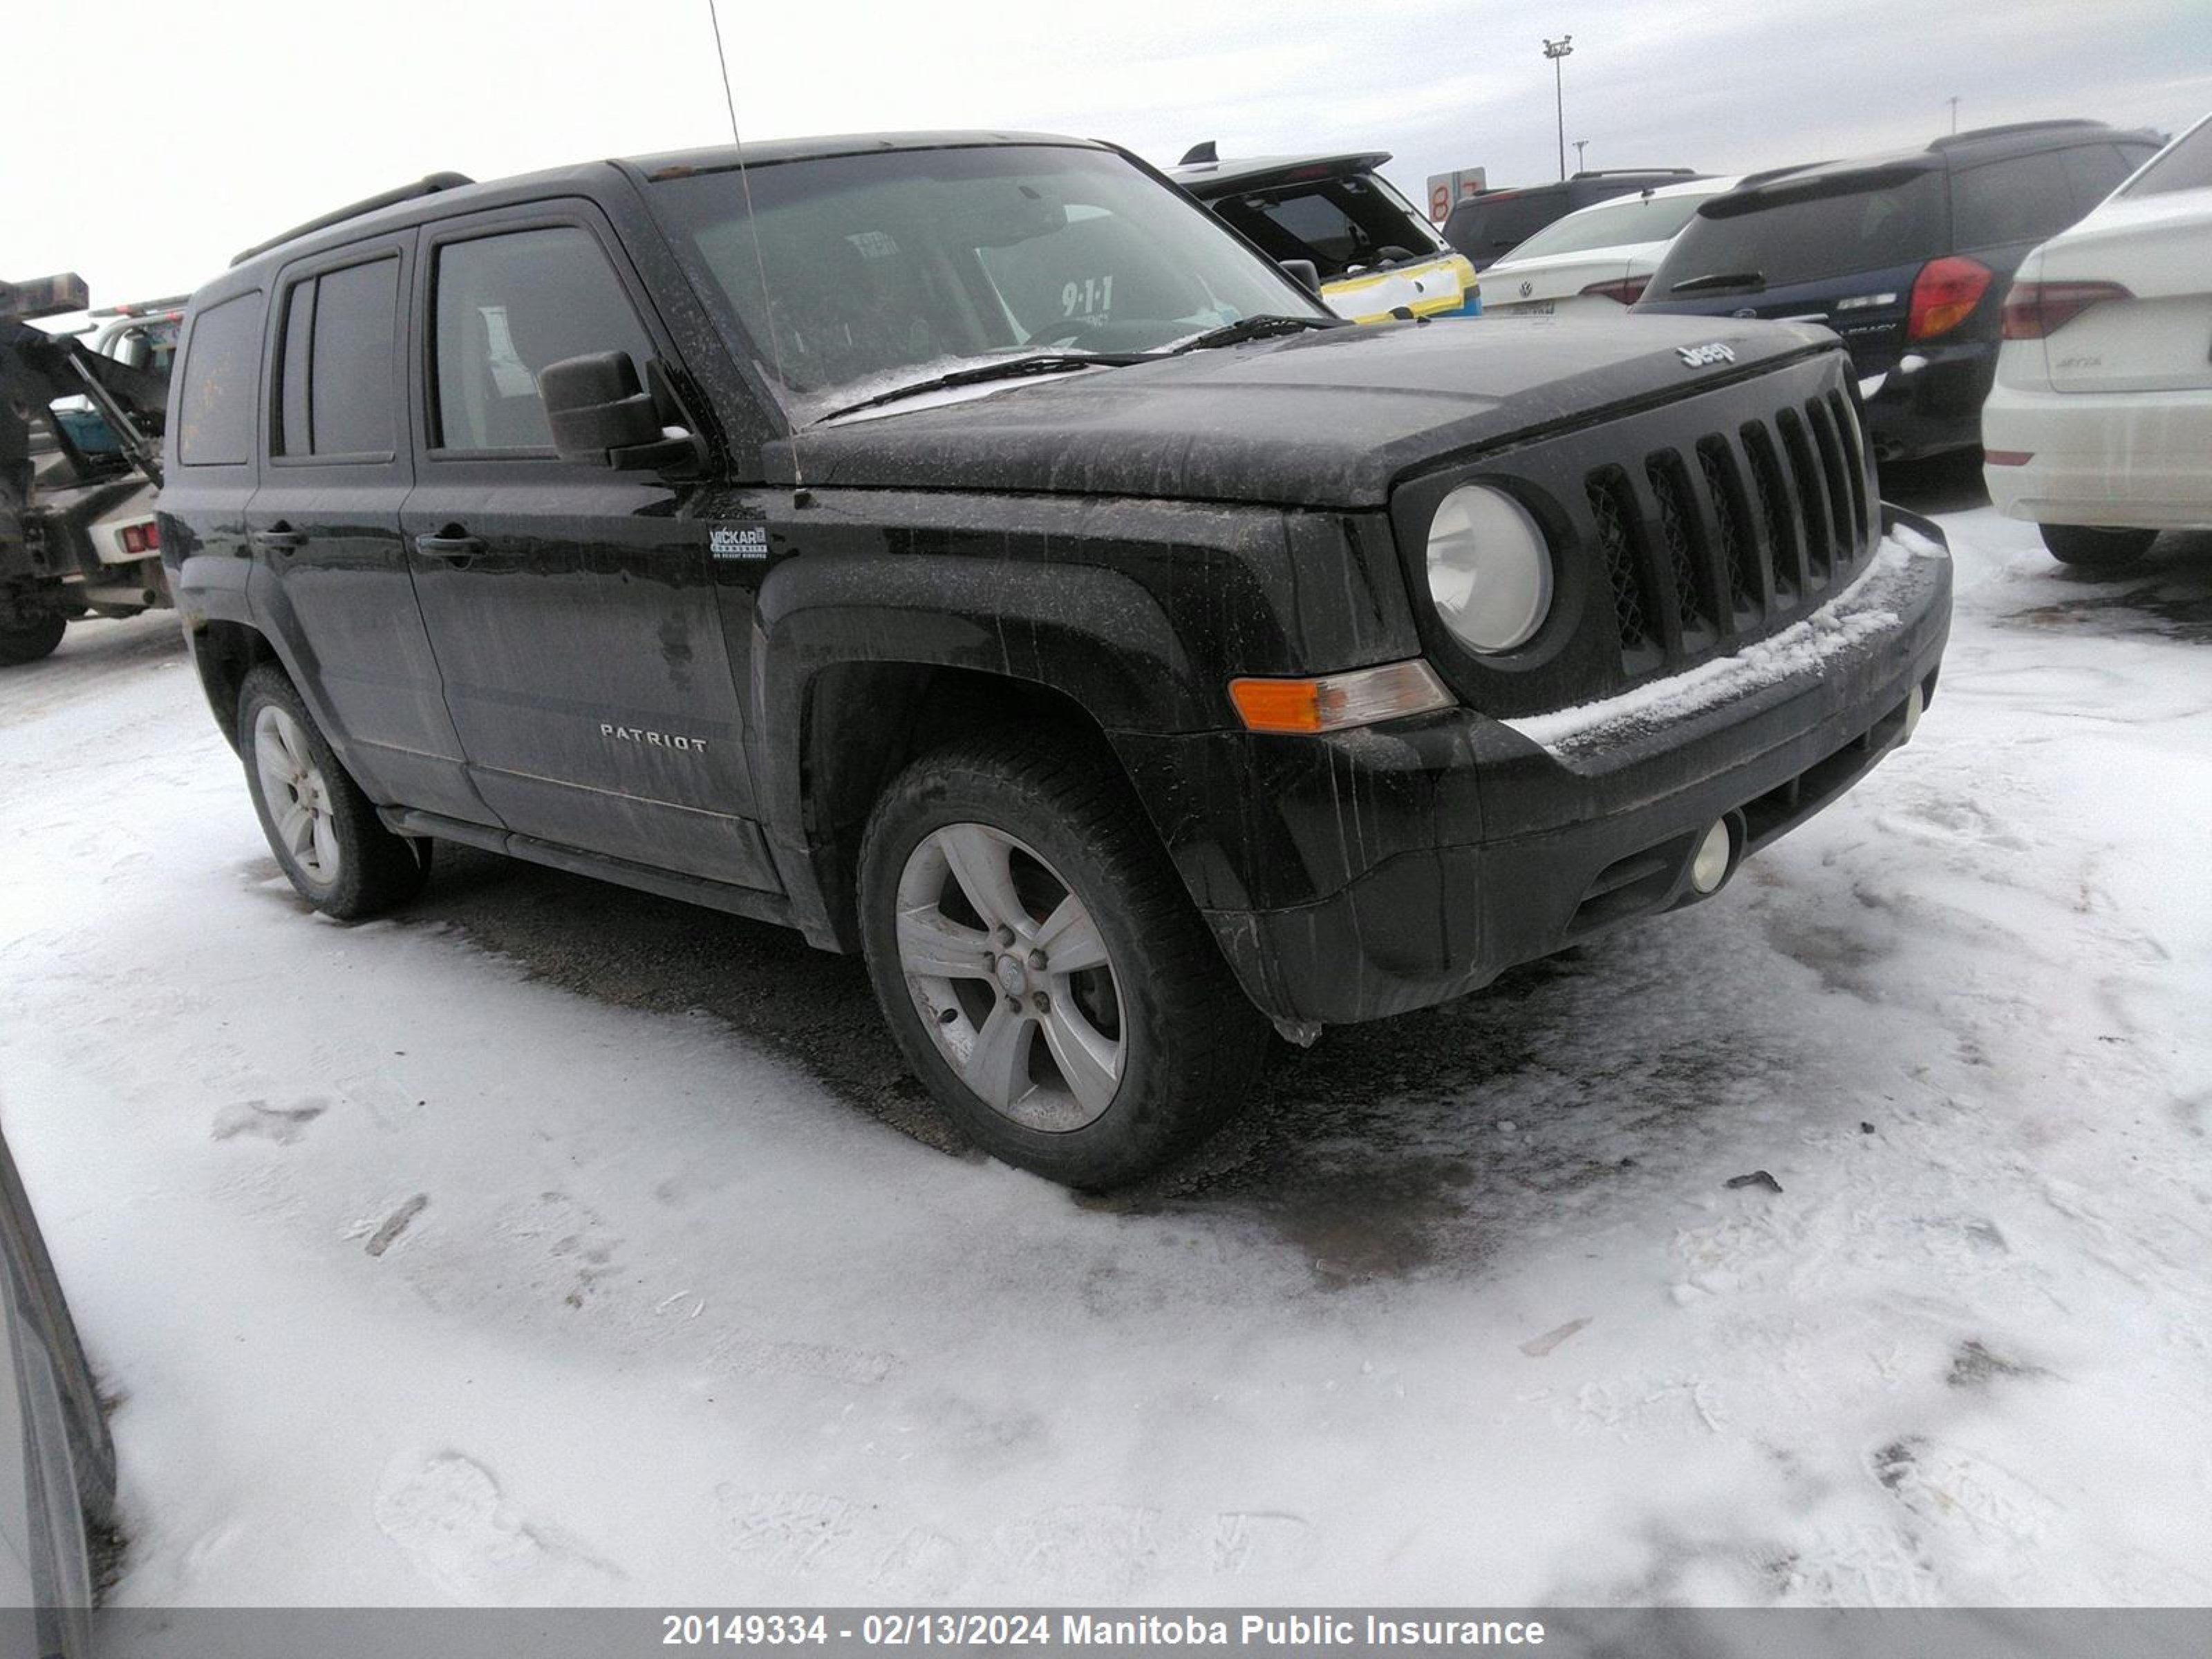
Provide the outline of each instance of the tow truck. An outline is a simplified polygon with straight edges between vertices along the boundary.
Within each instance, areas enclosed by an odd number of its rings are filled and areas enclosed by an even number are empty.
[[[18,283],[0,282],[0,669],[35,662],[56,650],[70,622],[88,616],[125,617],[171,605],[153,501],[159,485],[170,356],[181,310],[173,301],[92,313],[86,333],[97,331],[94,344],[33,326],[37,320],[89,311],[87,285],[73,272]]]

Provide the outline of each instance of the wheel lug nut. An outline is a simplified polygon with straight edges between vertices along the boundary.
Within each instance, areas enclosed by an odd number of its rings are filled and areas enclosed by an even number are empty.
[[[995,938],[1001,946],[1011,945],[1014,941],[1015,935],[1011,927],[1001,924],[995,931]]]
[[[1021,1002],[1018,997],[1010,994],[1006,998],[1006,1006],[1010,1012],[1017,1013],[1021,1012]]]
[[[1047,954],[1041,949],[1034,949],[1029,953],[1028,961],[1029,967],[1034,969],[1045,969],[1048,965]]]
[[[1032,1000],[1034,1008],[1038,1014],[1048,1013],[1050,1007],[1050,1000],[1047,994],[1041,992],[1034,993]]]

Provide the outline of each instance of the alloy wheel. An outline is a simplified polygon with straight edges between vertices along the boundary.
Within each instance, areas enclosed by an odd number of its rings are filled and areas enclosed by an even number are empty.
[[[259,709],[253,725],[254,762],[262,793],[280,843],[305,875],[319,886],[337,881],[341,860],[330,782],[315,758],[301,726],[288,710],[270,703]]]
[[[1120,1085],[1127,1060],[1127,1045],[1115,967],[1092,914],[1065,878],[1029,845],[988,824],[964,823],[939,827],[918,843],[905,861],[897,893],[896,939],[901,968],[918,1013],[946,1063],[969,1090],[995,1111],[1030,1129],[1054,1133],[1080,1129],[1106,1113]]]

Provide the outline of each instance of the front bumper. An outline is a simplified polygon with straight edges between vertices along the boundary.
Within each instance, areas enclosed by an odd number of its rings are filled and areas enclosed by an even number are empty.
[[[1901,522],[1916,541],[1887,540],[1864,576],[1795,630],[1589,709],[1507,723],[1463,708],[1332,738],[1273,739],[1244,755],[1240,791],[1228,776],[1237,757],[1216,753],[1212,793],[1241,793],[1244,811],[1311,869],[1327,842],[1353,872],[1327,896],[1285,907],[1208,902],[1226,884],[1185,862],[1202,910],[1248,995],[1269,1017],[1292,1025],[1358,1022],[1435,1004],[1479,988],[1507,968],[1547,955],[1619,922],[1692,901],[1687,872],[1698,841],[1718,818],[1730,821],[1739,860],[1838,797],[1909,734],[1908,705],[1932,696],[1949,624],[1951,569],[1940,532],[1923,520],[1885,512],[1885,528]],[[1305,744],[1309,763],[1296,766],[1275,744]]]
[[[2175,529],[2212,526],[2212,391],[2189,390],[2124,392],[2063,392],[2001,384],[1993,389],[1983,411],[1984,443],[1990,453],[2027,455],[2021,465],[1985,465],[1984,475],[1994,506],[2005,515],[2040,523],[2124,528]]]

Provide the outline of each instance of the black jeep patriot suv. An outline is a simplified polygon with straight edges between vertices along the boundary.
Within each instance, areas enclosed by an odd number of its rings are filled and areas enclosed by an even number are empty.
[[[993,1153],[1073,1185],[1123,1182],[1195,1142],[1240,1102],[1267,1041],[1437,1003],[1619,921],[1695,902],[1906,738],[1933,688],[1949,618],[1949,566],[1939,538],[1880,504],[1844,349],[1825,329],[1718,319],[1340,326],[1307,291],[1153,171],[1113,147],[1048,137],[973,134],[817,140],[605,162],[484,185],[443,174],[255,248],[193,298],[172,402],[162,542],[205,689],[283,868],[319,909],[357,918],[415,894],[435,837],[477,845],[796,927],[821,948],[863,953],[897,1041],[942,1105]]]

